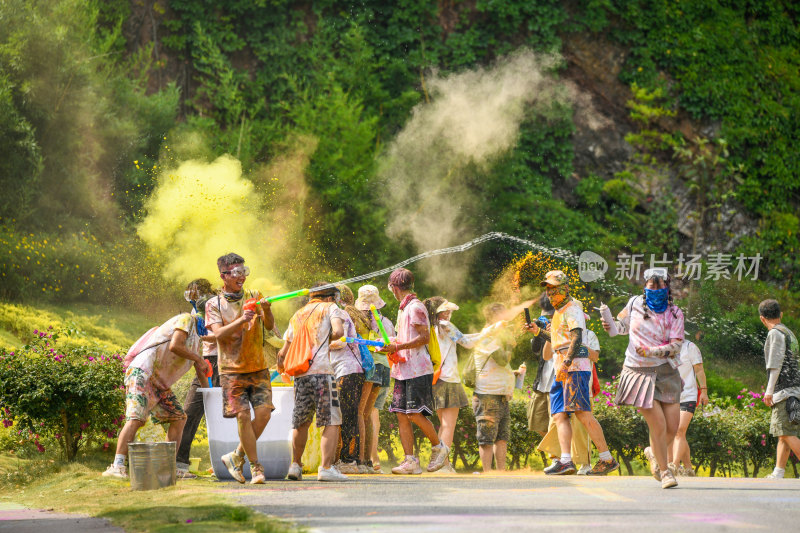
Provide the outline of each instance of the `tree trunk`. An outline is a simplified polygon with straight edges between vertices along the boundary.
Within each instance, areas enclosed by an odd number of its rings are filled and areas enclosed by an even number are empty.
[[[631,462],[629,458],[627,457],[622,457],[623,464],[625,465],[627,472],[629,476],[633,476],[633,470]]]
[[[717,463],[716,458],[712,458],[714,459],[711,459],[709,467],[710,471],[710,477],[715,477],[716,470],[717,466]]]
[[[67,415],[66,410],[61,410],[61,417],[63,430],[64,444],[65,455],[67,461],[71,461],[74,459],[75,455],[73,440],[73,437],[70,431],[69,426],[69,421]]]

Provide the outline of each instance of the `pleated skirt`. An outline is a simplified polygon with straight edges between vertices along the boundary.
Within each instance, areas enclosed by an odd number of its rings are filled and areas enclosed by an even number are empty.
[[[654,400],[663,403],[679,403],[682,386],[682,381],[678,371],[666,363],[655,367],[632,367],[624,366],[620,375],[615,401],[616,405],[629,405],[642,408],[652,408]]]

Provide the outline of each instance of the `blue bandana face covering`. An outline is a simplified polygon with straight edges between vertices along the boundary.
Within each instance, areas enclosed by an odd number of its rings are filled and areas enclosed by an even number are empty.
[[[658,289],[645,289],[646,305],[654,312],[659,313],[666,311],[668,303],[668,288]]]

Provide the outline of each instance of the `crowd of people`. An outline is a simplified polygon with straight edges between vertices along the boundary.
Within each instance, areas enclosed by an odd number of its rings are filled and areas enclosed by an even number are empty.
[[[472,404],[483,471],[504,470],[510,430],[510,402],[527,369],[511,367],[512,350],[523,333],[532,334],[530,350],[539,362],[528,407],[528,427],[543,437],[537,449],[552,463],[543,470],[548,475],[606,475],[620,468],[607,446],[602,428],[592,413],[592,398],[600,389],[595,366],[601,349],[598,336],[588,328],[583,303],[571,295],[568,277],[562,271],[549,271],[541,282],[540,316],[532,321],[527,314],[521,331],[514,318],[523,309],[492,302],[484,308],[485,325],[479,332],[462,333],[451,320],[459,306],[438,295],[421,301],[414,291],[414,275],[399,267],[389,277],[388,288],[400,305],[395,323],[380,312],[386,305],[375,285],[359,286],[356,297],[348,286],[319,281],[310,288],[307,301],[291,318],[283,335],[276,326],[270,302],[257,291],[243,288],[250,272],[242,257],[231,252],[216,261],[223,287],[215,291],[206,279],[192,280],[184,293],[194,310],[172,318],[140,339],[125,358],[126,422],[118,438],[115,460],[102,475],[127,478],[125,463],[128,446],[149,416],[168,427],[167,438],[177,443],[176,464],[180,478],[195,477],[188,469],[190,448],[204,411],[199,388],[209,382],[222,389],[223,416],[237,420],[239,445],[220,459],[234,479],[245,484],[244,465],[249,460],[252,485],[265,482],[255,443],[268,425],[273,410],[270,366],[272,354],[278,373],[293,378],[292,457],[287,479],[298,481],[304,477],[303,458],[312,421],[319,427],[321,460],[316,474],[319,481],[345,481],[349,474],[382,473],[378,454],[379,412],[387,402],[397,418],[398,435],[404,457],[390,472],[400,475],[422,474],[423,468],[414,446],[414,425],[430,443],[431,453],[425,470],[455,473],[450,457],[459,410]],[[616,317],[601,322],[608,335],[628,335],[628,343],[614,403],[638,409],[648,425],[650,445],[644,450],[654,477],[666,488],[676,487],[678,476],[695,476],[686,434],[696,407],[708,403],[708,391],[699,347],[684,338],[684,314],[673,301],[668,271],[653,267],[644,273],[644,292],[631,298]],[[797,338],[781,321],[779,302],[767,299],[758,307],[761,321],[769,331],[764,351],[769,376],[764,402],[773,408],[770,432],[779,439],[776,467],[770,477],[783,477],[790,450],[800,457],[800,374]],[[182,407],[170,387],[192,367],[196,374]],[[468,350],[467,362],[459,372],[457,344]],[[592,442],[598,451],[592,466]],[[464,385],[473,390],[470,403]],[[439,429],[429,419],[436,413]]]

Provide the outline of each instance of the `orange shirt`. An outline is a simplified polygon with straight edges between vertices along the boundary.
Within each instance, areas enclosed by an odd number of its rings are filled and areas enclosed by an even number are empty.
[[[224,374],[257,372],[268,368],[266,353],[263,344],[263,326],[258,313],[249,328],[245,327],[226,338],[217,340],[218,358],[218,364],[220,373]],[[262,298],[259,291],[246,291],[241,301],[229,302],[223,296],[213,297],[206,304],[206,325],[220,324],[225,326],[238,319],[243,313],[243,306],[245,301],[250,298]]]

